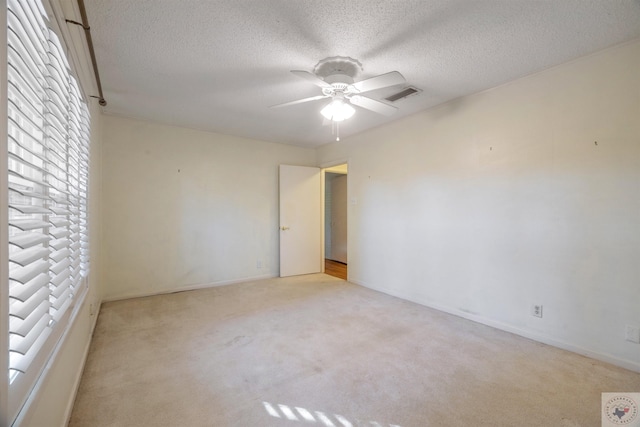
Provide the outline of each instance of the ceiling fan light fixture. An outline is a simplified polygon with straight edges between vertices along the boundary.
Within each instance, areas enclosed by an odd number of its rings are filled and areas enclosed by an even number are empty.
[[[346,102],[342,99],[334,99],[327,105],[321,110],[321,114],[328,120],[337,122],[342,121],[348,119],[354,115],[355,110],[350,104]]]

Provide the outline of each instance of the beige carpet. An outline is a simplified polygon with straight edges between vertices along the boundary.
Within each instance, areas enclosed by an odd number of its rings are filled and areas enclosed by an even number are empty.
[[[195,291],[108,303],[103,305],[71,419],[70,426],[315,426],[319,427],[396,426],[600,426],[601,391],[640,391],[640,374],[602,363],[363,288],[322,274],[291,278],[266,280]]]

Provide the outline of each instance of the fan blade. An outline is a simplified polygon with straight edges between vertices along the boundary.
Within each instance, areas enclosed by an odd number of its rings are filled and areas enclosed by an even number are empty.
[[[330,84],[319,78],[315,75],[309,72],[300,70],[291,70],[291,73],[301,78],[305,79],[318,86],[322,88],[333,88]]]
[[[389,105],[380,101],[375,100],[370,98],[358,95],[350,97],[350,102],[355,105],[375,112],[381,114],[386,115],[390,115],[397,111],[397,107]]]
[[[317,100],[330,97],[330,95],[320,95],[312,97],[311,97],[298,100],[284,103],[270,106],[269,108],[277,108],[294,105],[298,104]]]
[[[384,74],[354,83],[349,86],[355,89],[355,92],[360,93],[366,92],[382,88],[402,84],[406,82],[406,81],[402,74],[396,71],[395,71]]]

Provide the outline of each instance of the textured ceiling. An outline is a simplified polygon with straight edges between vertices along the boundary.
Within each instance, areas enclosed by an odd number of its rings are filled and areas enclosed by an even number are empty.
[[[459,97],[474,93],[640,36],[640,0],[254,0],[85,0],[107,106],[106,113],[239,136],[311,147],[334,141],[331,126],[324,125],[319,112],[326,100],[277,109],[268,106],[320,94],[319,88],[292,74],[288,70],[312,70],[318,61],[329,56],[352,56],[364,65],[356,81],[395,70],[403,74],[408,84],[422,89],[421,93],[394,103],[400,110],[389,118],[358,108],[354,117],[340,125],[341,136],[348,136]],[[398,91],[402,86],[367,93],[370,97],[380,99]]]

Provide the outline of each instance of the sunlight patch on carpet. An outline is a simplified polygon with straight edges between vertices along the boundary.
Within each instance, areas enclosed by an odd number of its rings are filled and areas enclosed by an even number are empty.
[[[381,427],[402,427],[396,424],[382,424],[375,421],[368,421],[364,422],[360,420],[356,420],[352,422],[344,416],[337,414],[330,414],[320,411],[311,411],[305,408],[296,406],[294,407],[282,404],[274,404],[264,401],[263,405],[267,413],[271,416],[277,418],[284,418],[290,421],[294,421],[310,423],[315,423],[329,427],[358,427],[362,426]]]

